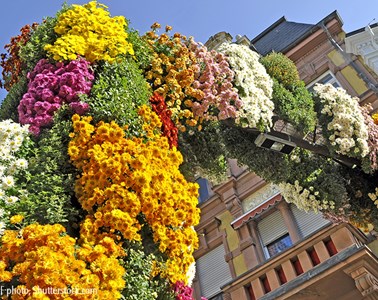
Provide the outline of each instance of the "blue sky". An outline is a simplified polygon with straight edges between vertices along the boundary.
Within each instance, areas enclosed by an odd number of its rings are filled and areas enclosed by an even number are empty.
[[[158,22],[164,26],[169,25],[173,26],[173,30],[188,36],[193,36],[195,40],[204,43],[211,36],[221,31],[225,31],[234,36],[238,34],[253,38],[284,15],[290,21],[311,24],[315,24],[337,9],[344,23],[343,28],[347,33],[363,27],[372,22],[378,22],[378,1],[364,0],[356,1],[346,0],[338,1],[320,0],[316,1],[290,0],[283,1],[279,0],[267,0],[263,1],[249,0],[234,0],[230,1],[222,0],[162,0],[158,1],[146,0],[102,0],[101,2],[109,7],[111,15],[124,15],[130,22],[130,26],[142,33],[146,32],[154,22]],[[45,16],[53,16],[61,7],[64,1],[54,0],[12,0],[3,2],[0,9],[0,53],[4,52],[3,46],[8,42],[12,36],[18,35],[20,29],[23,25],[41,21]],[[67,4],[83,4],[89,2],[79,0],[75,1],[67,0]],[[0,103],[6,95],[5,91],[0,89]]]

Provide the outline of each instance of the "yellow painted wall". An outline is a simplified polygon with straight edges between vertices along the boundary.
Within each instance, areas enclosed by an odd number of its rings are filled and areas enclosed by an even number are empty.
[[[227,234],[226,233],[226,237],[229,249],[231,252],[239,247],[240,242],[236,231],[232,228],[231,223],[233,221],[233,217],[229,211],[225,211],[225,212],[218,216],[217,216],[222,222],[222,223],[219,228],[220,230],[225,229]],[[237,276],[247,271],[247,269],[244,258],[242,254],[240,254],[232,259],[233,264],[234,266],[235,272]]]
[[[367,91],[368,89],[365,84],[365,82],[358,76],[356,71],[350,66],[348,66],[341,70],[341,72],[343,75],[348,81],[357,94],[360,95]]]
[[[335,49],[335,50],[332,51],[327,55],[330,60],[337,66],[339,66],[345,63],[345,61],[343,57],[340,53],[340,52]]]
[[[227,239],[229,250],[232,251],[238,248],[239,243],[239,239],[237,234],[235,230],[231,227],[231,222],[233,221],[233,217],[229,211],[225,211],[225,212],[218,216],[217,216],[222,222],[222,223],[219,228],[220,230],[225,229],[227,234]]]
[[[368,245],[368,246],[372,251],[375,255],[378,255],[378,240],[375,240],[369,244]]]
[[[235,270],[236,276],[238,276],[242,274],[247,271],[247,268],[245,263],[244,256],[241,254],[233,258],[233,262]]]

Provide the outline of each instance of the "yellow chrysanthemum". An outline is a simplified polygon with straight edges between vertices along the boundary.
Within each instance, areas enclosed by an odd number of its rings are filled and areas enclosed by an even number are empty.
[[[161,268],[161,275],[169,278],[172,283],[181,280],[186,281],[186,273],[193,259],[192,255],[198,244],[198,239],[193,227],[199,222],[198,195],[198,184],[187,182],[180,172],[179,167],[183,160],[182,154],[174,147],[170,148],[167,137],[162,137],[160,133],[161,122],[156,114],[147,106],[142,106],[138,112],[143,121],[143,137],[128,139],[121,128],[113,122],[109,123],[101,122],[93,127],[89,124],[90,120],[84,117],[78,118],[74,115],[73,122],[74,131],[68,149],[79,149],[79,153],[70,154],[72,163],[82,172],[81,177],[76,181],[75,188],[76,194],[83,208],[91,214],[86,217],[81,227],[81,238],[83,242],[94,245],[106,237],[139,241],[142,237],[140,231],[143,225],[137,217],[143,214],[145,222],[152,229],[154,241],[159,244],[159,249],[169,257],[168,269]],[[173,276],[174,270],[181,270]],[[90,128],[89,132],[82,129]]]
[[[20,215],[15,215],[10,218],[10,223],[12,224],[16,224],[21,223],[24,218],[24,216]]]
[[[125,29],[127,25],[126,19],[121,16],[112,18],[104,5],[98,4],[95,0],[84,5],[73,5],[73,7],[59,16],[58,21],[54,29],[56,33],[61,36],[53,43],[46,45],[45,49],[52,58],[57,61],[73,60],[80,56],[84,57],[91,62],[102,60],[113,62],[119,54],[129,54],[134,55],[133,47],[127,40],[128,35]]]
[[[33,224],[26,227],[21,231],[7,231],[1,240],[0,247],[0,280],[5,283],[17,278],[24,289],[30,291],[27,299],[44,299],[40,291],[47,291],[49,287],[62,290],[70,288],[80,290],[93,290],[100,294],[105,293],[113,295],[113,299],[120,299],[120,292],[125,284],[123,277],[125,270],[119,263],[117,258],[124,255],[122,249],[109,237],[100,240],[98,244],[92,246],[87,244],[78,245],[74,238],[67,235],[63,225],[45,225]],[[62,295],[51,293],[47,299],[62,299]],[[112,278],[112,283],[107,280],[100,280],[100,278]],[[79,299],[93,299],[90,294],[87,298]],[[26,299],[23,297],[18,299]]]

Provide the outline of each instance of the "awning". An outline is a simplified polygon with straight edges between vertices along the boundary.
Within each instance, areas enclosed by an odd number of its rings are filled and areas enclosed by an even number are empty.
[[[255,208],[253,210],[249,211],[236,219],[231,223],[231,226],[235,229],[239,228],[240,227],[244,224],[248,222],[269,208],[282,200],[282,196],[281,194],[277,194],[271,198],[261,204]]]

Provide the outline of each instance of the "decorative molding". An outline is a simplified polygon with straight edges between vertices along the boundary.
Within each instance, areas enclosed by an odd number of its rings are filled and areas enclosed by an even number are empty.
[[[368,26],[365,29],[365,30],[352,35],[345,38],[346,52],[348,53],[352,53],[356,55],[360,55],[366,64],[378,75],[378,28],[376,27],[372,28]]]
[[[205,44],[206,47],[211,50],[217,50],[222,43],[231,43],[233,38],[230,34],[224,31],[220,32],[219,32],[213,36],[211,36]]]
[[[364,299],[369,299],[373,300],[378,299],[378,278],[372,274],[363,266],[362,266],[357,269],[353,270],[349,275],[355,280],[355,283],[357,288],[361,293],[364,297]]]
[[[257,207],[263,203],[279,193],[280,192],[278,186],[277,186],[273,184],[268,184],[263,187],[255,192],[251,195],[245,199],[243,200],[241,204],[244,212],[247,212]]]

